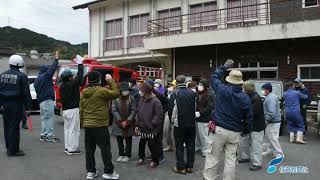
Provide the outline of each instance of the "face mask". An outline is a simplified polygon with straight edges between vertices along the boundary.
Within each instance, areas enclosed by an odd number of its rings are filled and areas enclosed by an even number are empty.
[[[128,83],[130,88],[132,87],[132,83]]]
[[[122,96],[128,96],[129,95],[129,91],[122,91]]]
[[[204,91],[204,87],[202,86],[198,86],[198,91],[200,92]]]
[[[173,92],[173,87],[169,87],[168,90],[169,92]]]
[[[265,90],[261,90],[262,95],[266,96],[266,91]]]
[[[153,86],[156,88],[160,88],[160,84],[157,83]]]
[[[140,91],[139,92],[140,96],[142,96],[143,98],[144,94],[144,93]]]
[[[191,90],[196,93],[196,89],[192,88]]]

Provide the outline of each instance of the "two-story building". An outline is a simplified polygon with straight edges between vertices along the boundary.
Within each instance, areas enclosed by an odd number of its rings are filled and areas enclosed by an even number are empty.
[[[161,64],[161,68],[165,69],[166,79],[170,80],[179,74],[186,74],[190,79],[197,80],[203,77],[209,77],[213,70],[228,58],[235,59],[238,68],[243,72],[245,79],[252,79],[289,80],[297,77],[301,78],[314,94],[320,91],[320,0],[98,0],[74,7],[74,9],[83,8],[89,8],[90,28],[89,55],[106,62],[119,65],[144,62]]]

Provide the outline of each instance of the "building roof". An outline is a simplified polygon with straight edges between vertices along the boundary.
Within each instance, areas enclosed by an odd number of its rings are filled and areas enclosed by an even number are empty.
[[[15,54],[14,50],[11,48],[5,48],[1,47],[0,50],[0,55],[4,55],[9,56]]]
[[[96,1],[92,1],[82,4],[78,5],[73,7],[74,10],[80,9],[84,9],[88,7],[90,5],[101,2],[105,1],[107,0],[94,0]]]
[[[31,68],[37,68],[41,66],[42,65],[51,65],[53,60],[45,57],[37,58],[38,59],[33,59],[29,56],[23,56],[24,62],[26,67]]]

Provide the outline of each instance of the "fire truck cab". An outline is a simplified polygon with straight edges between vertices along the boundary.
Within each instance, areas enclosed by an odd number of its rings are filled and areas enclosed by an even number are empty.
[[[119,68],[111,65],[107,65],[100,63],[95,59],[90,58],[86,58],[83,62],[84,68],[84,81],[80,88],[81,90],[82,91],[88,83],[87,80],[87,76],[88,72],[94,71],[98,71],[100,72],[102,76],[101,81],[102,86],[105,86],[106,84],[105,78],[104,78],[106,74],[111,74],[116,82],[124,82],[130,80],[128,79],[133,79],[137,80],[138,78],[138,73],[133,70],[124,68]],[[78,70],[78,68],[77,64],[73,63],[70,64],[61,66],[58,71],[55,84],[56,106],[56,112],[60,111],[61,107],[61,98],[60,93],[61,77],[62,72],[67,69],[71,70],[74,75],[76,75]]]

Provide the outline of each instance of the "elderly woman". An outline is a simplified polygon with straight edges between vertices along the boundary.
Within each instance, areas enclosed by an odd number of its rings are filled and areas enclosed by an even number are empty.
[[[242,143],[240,143],[240,156],[239,163],[247,163],[251,161],[250,158],[251,157],[250,152],[250,146],[252,146],[252,165],[249,170],[256,171],[262,169],[262,153],[263,145],[262,147],[263,142],[265,126],[263,103],[262,99],[255,89],[255,85],[250,81],[246,81],[243,85],[244,92],[250,97],[252,103],[253,119],[253,123],[252,127],[245,126],[244,129],[245,129],[243,133]]]
[[[150,167],[153,168],[157,167],[159,164],[159,160],[162,153],[161,140],[162,142],[162,130],[164,118],[163,117],[163,110],[161,102],[157,98],[152,92],[152,86],[148,83],[143,83],[140,87],[140,92],[141,98],[138,106],[136,120],[136,126],[135,130],[138,135],[139,133],[141,137],[139,145],[139,158],[138,165],[142,165],[144,163],[145,153],[145,143],[148,142],[151,153],[152,161],[150,164]]]
[[[132,146],[132,142],[133,130],[134,120],[136,112],[136,105],[134,97],[130,95],[129,88],[129,83],[125,82],[124,82],[120,84],[120,93],[121,97],[116,99],[112,103],[113,123],[112,130],[112,134],[116,136],[119,150],[119,157],[116,162],[122,162],[126,163],[130,160],[131,156]],[[125,142],[125,147],[124,144],[124,140]]]

